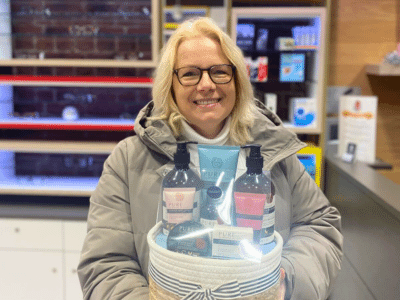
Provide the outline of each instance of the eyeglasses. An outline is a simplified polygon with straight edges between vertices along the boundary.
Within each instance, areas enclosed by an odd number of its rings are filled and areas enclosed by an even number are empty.
[[[227,84],[232,80],[236,67],[232,65],[228,64],[223,64],[219,65],[215,65],[210,67],[211,68],[203,69],[196,67],[185,67],[176,69],[172,72],[177,75],[178,80],[182,86],[192,86],[197,85],[200,81],[202,77],[204,71],[206,71],[211,79],[215,84]]]

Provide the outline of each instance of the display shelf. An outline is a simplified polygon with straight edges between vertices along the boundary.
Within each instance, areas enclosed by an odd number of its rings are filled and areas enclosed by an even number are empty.
[[[59,153],[71,153],[94,154],[107,154],[111,153],[114,148],[117,144],[117,142],[88,142],[66,141],[39,141],[17,140],[0,140],[0,151],[6,151],[29,152],[36,153],[36,152]]]
[[[366,73],[370,75],[381,76],[400,76],[400,66],[395,66],[388,64],[372,64],[370,65],[366,65]]]
[[[81,118],[75,121],[68,121],[61,118],[31,118],[33,119],[22,117],[10,117],[12,118],[0,119],[0,129],[36,130],[76,130],[107,131],[132,131],[134,127],[134,120],[106,119],[89,119]]]
[[[97,59],[99,60],[91,59],[0,59],[0,66],[25,67],[86,67],[99,68],[103,67],[112,68],[151,68],[156,67],[157,63],[155,61],[123,60],[107,60]]]
[[[7,181],[0,182],[0,194],[17,195],[32,195],[55,196],[75,196],[79,197],[84,196],[90,196],[98,184],[98,178],[72,178],[58,177],[36,176],[16,176],[7,178]]]
[[[0,75],[0,84],[8,84],[16,86],[80,86],[103,87],[152,87],[153,79],[145,77],[119,77],[97,76],[43,76],[21,75]]]

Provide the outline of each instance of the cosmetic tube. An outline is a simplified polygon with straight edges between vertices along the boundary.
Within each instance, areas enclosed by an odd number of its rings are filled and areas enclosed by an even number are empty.
[[[202,207],[207,197],[207,192],[208,188],[215,186],[220,188],[222,192],[221,203],[218,208],[219,215],[224,224],[230,225],[233,224],[232,211],[233,188],[236,172],[240,148],[239,146],[227,146],[205,145],[199,144],[198,147],[200,170],[201,179],[204,185],[202,192]]]

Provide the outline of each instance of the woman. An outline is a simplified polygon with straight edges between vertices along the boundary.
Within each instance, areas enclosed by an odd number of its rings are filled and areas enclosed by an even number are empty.
[[[342,236],[340,232],[340,216],[313,181],[295,155],[304,146],[294,134],[284,128],[278,117],[265,108],[257,109],[254,99],[251,84],[248,79],[242,53],[232,40],[209,19],[202,18],[197,20],[185,22],[169,40],[164,50],[155,76],[152,102],[142,109],[135,123],[135,135],[120,142],[104,164],[104,169],[98,185],[91,198],[88,219],[88,233],[83,247],[78,272],[83,289],[85,299],[148,299],[148,248],[146,238],[148,231],[155,225],[163,176],[171,169],[177,141],[190,140],[217,145],[257,143],[262,145],[261,151],[264,158],[264,169],[270,170],[276,189],[276,227],[284,239],[282,266],[286,274],[282,292],[286,299],[326,299],[341,266],[342,250]],[[241,151],[237,168],[243,168],[245,153]],[[192,154],[192,167],[198,167],[198,158]],[[191,153],[195,154],[195,148],[190,148]]]

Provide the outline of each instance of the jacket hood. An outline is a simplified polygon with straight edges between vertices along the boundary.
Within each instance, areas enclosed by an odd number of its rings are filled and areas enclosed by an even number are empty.
[[[270,169],[277,162],[297,152],[306,145],[298,139],[296,134],[283,127],[282,122],[277,115],[268,110],[262,103],[258,103],[261,109],[256,113],[254,125],[251,129],[251,135],[253,139],[252,143],[262,144],[261,151],[264,157],[265,165],[266,169]],[[173,135],[172,131],[165,120],[149,120],[149,117],[156,114],[153,101],[151,101],[140,111],[136,119],[134,130],[137,136],[141,139],[143,143],[151,149],[167,156],[172,160],[173,156],[176,151],[176,146],[177,140]]]

